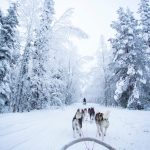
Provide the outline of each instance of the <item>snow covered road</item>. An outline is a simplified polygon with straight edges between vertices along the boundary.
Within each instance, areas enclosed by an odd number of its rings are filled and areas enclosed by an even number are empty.
[[[73,140],[72,126],[71,122],[77,108],[86,108],[81,104],[76,104],[69,106],[62,109],[50,110],[42,110],[23,113],[18,113],[0,114],[0,150],[60,150],[63,145]],[[140,111],[128,110],[116,108],[107,108],[94,104],[89,104],[86,107],[94,106],[96,110],[103,112],[107,110],[111,110],[110,121],[110,126],[108,129],[107,135],[105,138],[104,142],[108,143],[114,147],[118,150],[150,150],[150,111]],[[96,127],[95,123],[88,122],[83,124],[83,130],[84,136],[94,137],[101,139],[100,137],[96,137]],[[77,150],[82,148],[85,149],[85,143],[80,143],[69,149],[72,150]],[[94,148],[98,150],[99,146],[95,143]],[[89,146],[92,147],[93,143]]]

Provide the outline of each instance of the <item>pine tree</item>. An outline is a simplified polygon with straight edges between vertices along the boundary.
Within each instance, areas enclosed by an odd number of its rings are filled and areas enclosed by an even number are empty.
[[[1,66],[1,83],[0,81],[1,87],[0,91],[1,102],[3,105],[5,110],[5,105],[6,107],[10,106],[11,90],[11,65],[14,61],[14,54],[17,43],[16,45],[16,28],[18,24],[17,13],[16,9],[16,5],[14,4],[12,4],[8,10],[8,15],[5,17],[0,17],[1,18],[1,25],[0,40],[0,44]],[[2,107],[0,111],[4,111],[2,109]]]
[[[150,70],[150,1],[148,0],[141,0],[140,5],[139,3],[139,8],[138,12],[140,15],[139,26],[140,24],[141,33],[140,33],[142,37],[143,41],[143,47],[146,60],[146,65],[145,63],[146,70],[146,74],[147,78],[145,86],[144,86],[142,91],[146,101],[147,101],[147,105],[149,103],[150,105],[150,95],[149,91],[150,85],[150,76],[149,78]],[[145,106],[145,107],[149,107],[147,106],[149,105]]]
[[[50,106],[63,106],[61,105],[65,104],[66,99],[66,95],[65,95],[66,90],[65,75],[67,75],[63,73],[65,72],[63,67],[61,65],[56,68],[54,69],[57,69],[52,72],[51,85],[52,87],[50,93],[51,97],[50,95]]]
[[[31,95],[30,86],[31,85],[29,65],[31,57],[32,45],[31,41],[26,44],[29,44],[25,46],[24,54],[23,54],[20,67],[19,74],[17,77],[18,77],[16,89],[17,89],[16,92],[16,100],[14,104],[14,111],[22,111],[20,112],[26,111],[30,111],[31,109],[30,103],[31,99]]]
[[[40,1],[38,0],[33,1],[31,0],[22,0],[18,2],[19,9],[18,10],[19,16],[19,20],[20,26],[21,26],[25,29],[25,33],[21,36],[23,36],[23,43],[25,43],[23,46],[23,53],[19,63],[18,64],[18,68],[16,68],[17,75],[15,76],[13,85],[14,89],[13,99],[13,111],[29,111],[33,109],[36,109],[36,103],[34,102],[34,98],[32,101],[32,93],[33,81],[31,80],[32,76],[32,72],[33,60],[32,61],[33,53],[33,47],[34,49],[33,42],[31,42],[35,40],[35,29],[39,20],[39,9],[38,11],[39,5],[35,5]]]
[[[140,4],[139,4],[140,6],[138,12],[140,15],[140,25],[142,29],[142,34],[144,41],[145,48],[148,50],[150,47],[150,4],[149,0],[141,0]]]
[[[51,60],[53,54],[50,51],[50,44],[49,46],[50,40],[51,32],[54,10],[54,4],[53,0],[45,0],[44,2],[43,11],[41,16],[41,20],[40,25],[36,32],[36,38],[34,54],[33,63],[34,64],[33,69],[33,79],[34,83],[33,94],[34,101],[36,101],[37,105],[37,107],[41,109],[45,107],[49,99],[49,93],[50,93],[49,89],[51,89],[49,83],[48,84],[48,79],[50,76],[48,78],[48,73],[50,70],[50,65],[51,65],[49,61]]]
[[[121,8],[117,11],[119,16],[118,21],[114,22],[113,21],[112,28],[116,30],[117,34],[116,33],[116,38],[110,40],[113,48],[114,50],[114,77],[113,77],[116,84],[116,88],[114,98],[117,102],[120,105],[124,107],[134,108],[136,109],[143,108],[144,102],[144,98],[142,92],[142,86],[144,86],[146,78],[145,73],[145,62],[143,48],[143,41],[141,37],[140,36],[140,31],[138,27],[138,23],[136,19],[134,18],[133,14],[128,8],[126,12]]]

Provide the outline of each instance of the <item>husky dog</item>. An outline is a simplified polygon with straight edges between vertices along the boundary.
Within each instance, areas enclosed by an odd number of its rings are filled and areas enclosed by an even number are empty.
[[[93,120],[94,120],[95,115],[95,111],[93,107],[91,108],[90,119]]]
[[[95,112],[94,108],[92,107],[88,109],[88,111],[90,118],[91,121],[94,120]]]
[[[99,137],[102,133],[102,142],[104,140],[104,136],[106,136],[106,132],[108,127],[109,127],[109,120],[108,120],[110,112],[108,111],[105,113],[100,113],[100,112],[95,115],[95,120],[97,128],[97,133],[98,131]]]
[[[88,119],[88,113],[87,108],[83,109],[82,108],[83,121],[87,121]]]
[[[72,125],[74,136],[75,138],[76,134],[77,132],[81,138],[82,133],[81,135],[82,131],[81,133],[82,126],[83,116],[82,111],[79,110],[81,109],[78,109],[74,117],[73,116]]]
[[[81,109],[82,117],[83,121],[84,119],[84,115],[85,117],[84,110],[85,109]]]

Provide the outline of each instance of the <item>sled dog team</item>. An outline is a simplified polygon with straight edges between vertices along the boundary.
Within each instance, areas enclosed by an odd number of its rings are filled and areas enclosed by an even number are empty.
[[[77,109],[77,110],[74,117],[73,116],[72,125],[74,137],[75,137],[77,133],[81,138],[82,134],[82,124],[84,121],[88,121],[90,119],[91,122],[95,120],[95,121],[97,128],[97,132],[99,136],[102,136],[102,141],[104,138],[105,135],[106,137],[106,133],[108,126],[109,128],[109,116],[110,112],[108,111],[107,111],[104,113],[99,112],[95,113],[95,110],[92,106],[91,108],[79,109]]]

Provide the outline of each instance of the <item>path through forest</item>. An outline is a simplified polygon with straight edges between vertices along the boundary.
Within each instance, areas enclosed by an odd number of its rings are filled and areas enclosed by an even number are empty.
[[[74,104],[70,106],[66,107],[62,109],[40,110],[36,111],[21,113],[16,113],[0,114],[0,150],[60,150],[63,145],[73,140],[73,135],[71,122],[77,108],[85,108],[82,104]],[[106,137],[104,141],[119,150],[143,150],[150,149],[150,141],[149,143],[150,135],[150,111],[144,111],[130,110],[115,108],[108,108],[102,107],[96,104],[87,104],[89,105],[85,107],[88,107],[94,106],[97,111],[101,111],[103,112],[107,110],[111,110],[110,121],[110,127],[108,128],[108,132]],[[84,136],[96,137],[96,126],[94,122],[92,123],[88,122],[83,124],[83,130]],[[75,145],[71,148],[69,150],[85,149],[85,143],[82,143]],[[96,143],[94,146],[94,150],[98,150],[100,148]],[[88,146],[92,147],[93,143],[89,144],[87,141]],[[96,138],[101,139],[100,136]]]

